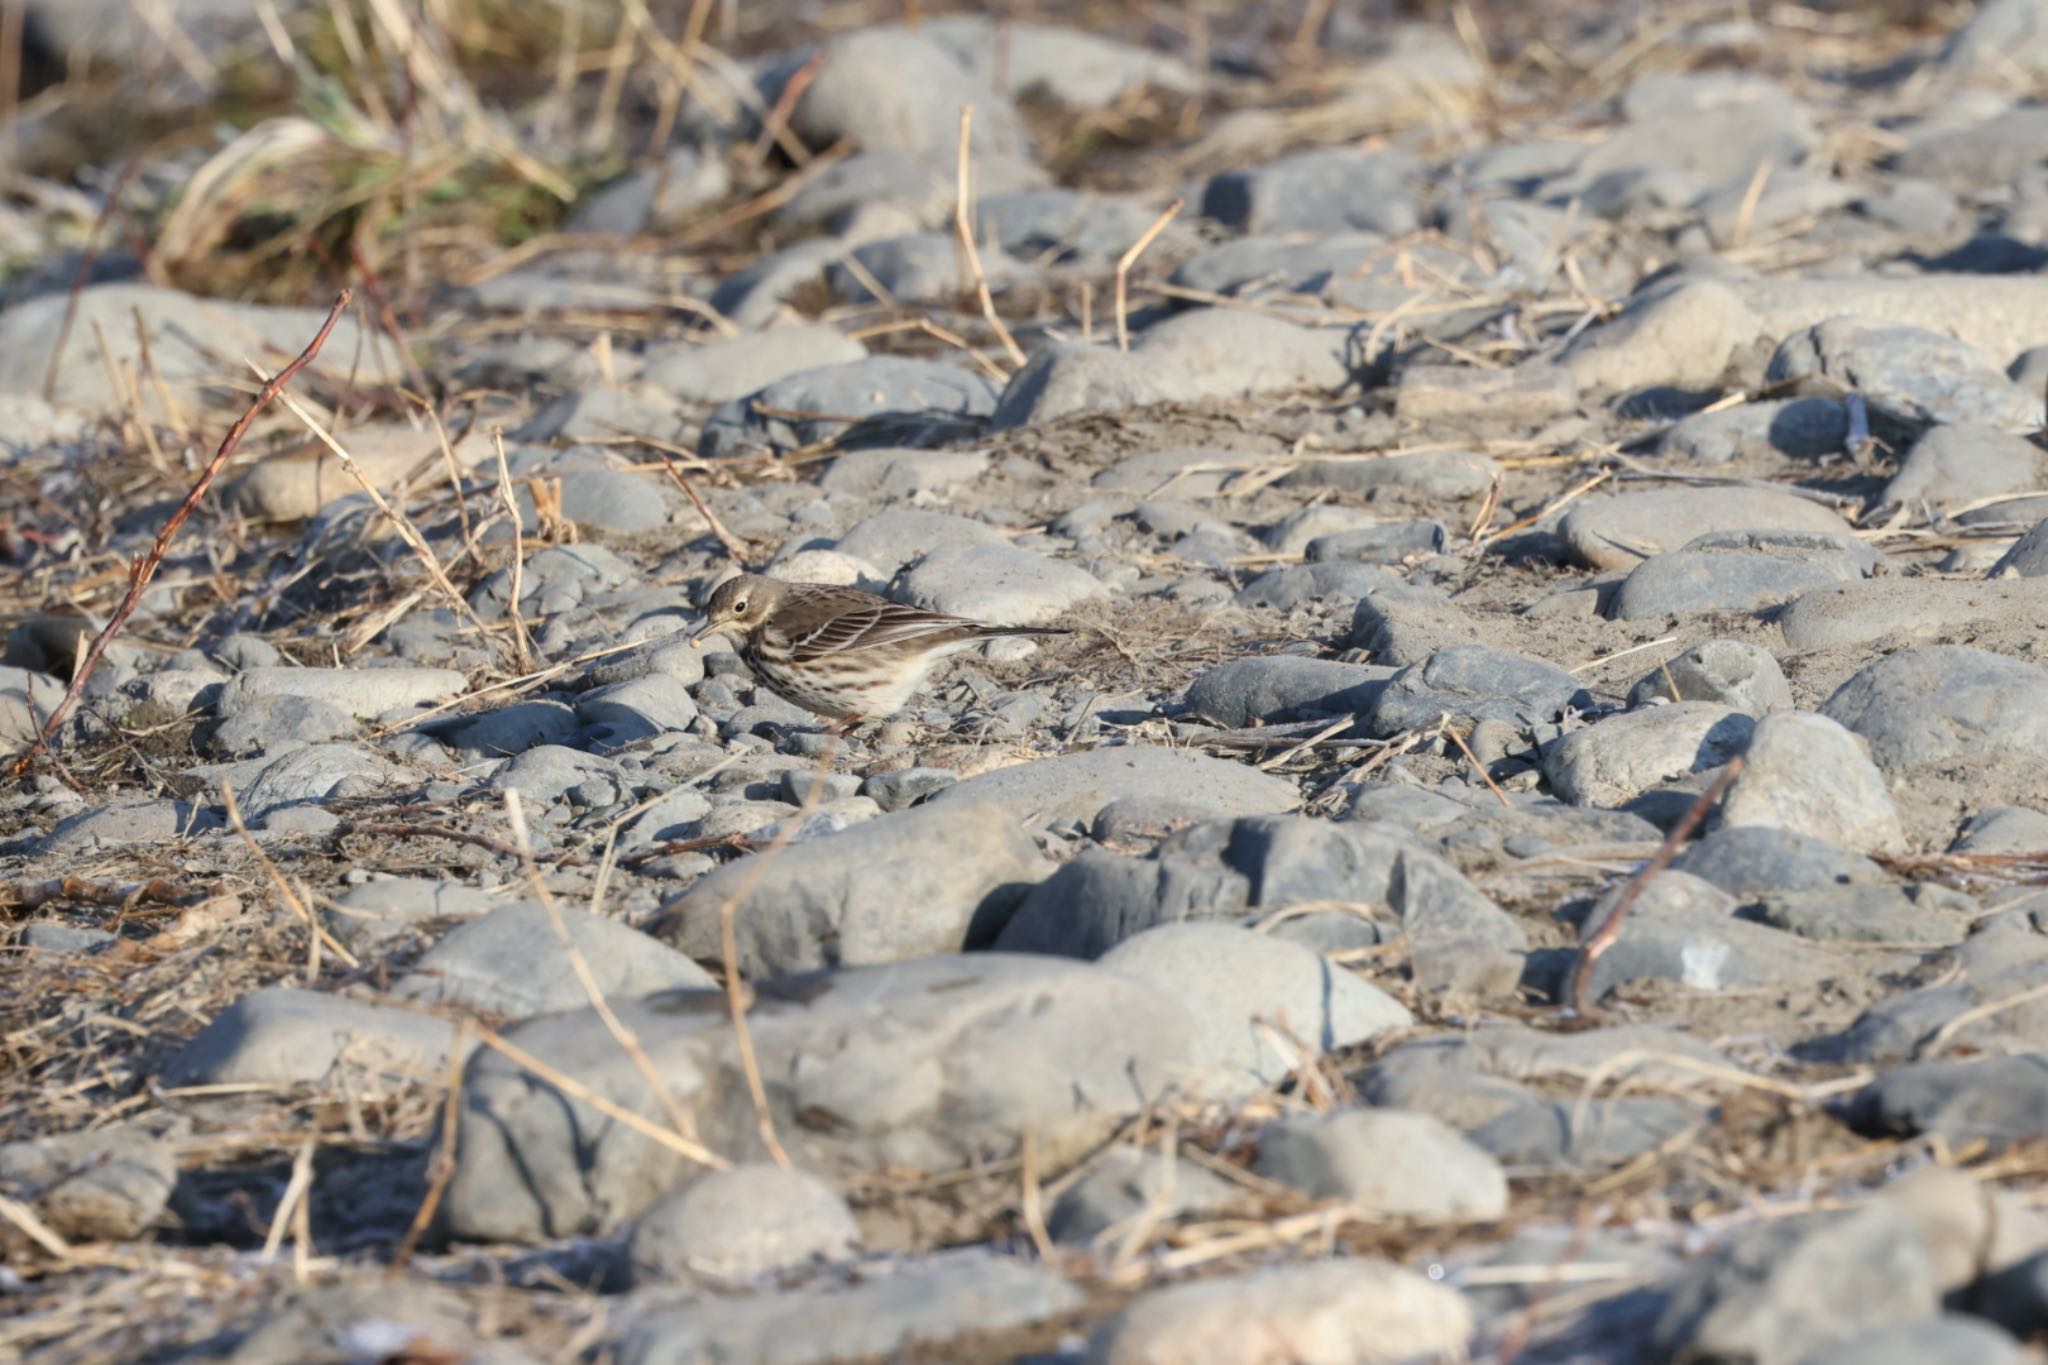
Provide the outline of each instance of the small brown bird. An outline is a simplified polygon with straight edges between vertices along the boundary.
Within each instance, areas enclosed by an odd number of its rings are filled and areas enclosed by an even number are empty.
[[[741,574],[716,588],[705,605],[706,623],[692,636],[693,644],[718,631],[735,638],[739,653],[763,684],[790,702],[835,720],[828,732],[844,734],[865,720],[887,717],[902,709],[940,659],[994,638],[1067,634],[1058,628],[996,626],[906,606],[852,587],[776,580],[756,574]]]

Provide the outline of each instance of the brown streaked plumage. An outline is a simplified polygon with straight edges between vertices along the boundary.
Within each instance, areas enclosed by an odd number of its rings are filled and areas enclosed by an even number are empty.
[[[706,623],[693,635],[693,641],[715,632],[728,634],[760,682],[796,705],[836,720],[832,730],[842,733],[865,720],[883,718],[902,709],[940,659],[994,638],[1065,634],[1057,628],[996,626],[906,606],[852,587],[775,580],[757,574],[741,574],[716,588],[705,605]]]

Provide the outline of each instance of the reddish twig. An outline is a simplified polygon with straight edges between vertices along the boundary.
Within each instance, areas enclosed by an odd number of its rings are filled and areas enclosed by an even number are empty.
[[[398,357],[414,390],[424,398],[430,393],[427,377],[421,369],[379,279],[359,248],[352,244],[349,249],[351,261],[357,276],[361,280],[371,306],[381,326],[398,352]]]
[[[351,290],[342,289],[314,338],[297,357],[270,379],[228,431],[211,460],[159,532],[150,550],[131,563],[128,590],[105,626],[91,644],[81,665],[74,672],[68,689],[27,751],[16,760],[12,771],[18,778],[47,746],[80,696],[109,644],[133,614],[145,589],[160,567],[174,539],[238,447],[253,421],[299,371],[316,357],[353,297]]]
[[[1651,879],[1669,865],[1681,847],[1744,769],[1745,759],[1740,755],[1730,760],[1718,777],[1706,788],[1670,832],[1661,846],[1624,887],[1606,917],[1585,940],[1573,969],[1569,995],[1574,1009],[1584,1015],[1589,1009],[1588,995],[1594,963],[1616,942],[1625,919]]]

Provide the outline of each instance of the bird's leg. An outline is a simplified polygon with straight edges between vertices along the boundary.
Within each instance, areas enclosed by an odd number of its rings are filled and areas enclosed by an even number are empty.
[[[827,736],[842,739],[851,735],[864,721],[864,717],[856,715],[841,718],[826,726],[822,733]]]

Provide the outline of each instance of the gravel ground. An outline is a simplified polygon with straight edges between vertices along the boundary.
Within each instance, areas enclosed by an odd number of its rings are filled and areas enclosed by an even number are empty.
[[[2048,500],[2048,4],[1222,6],[629,3],[32,0],[7,41],[0,211],[0,729],[18,760],[0,797],[0,1358],[61,1362],[1014,1361],[1179,1365],[1436,1361],[1984,1365],[2039,1359],[2048,1309]],[[699,606],[735,566],[1057,636],[1001,638],[955,658],[905,710],[841,737],[758,682]]]

